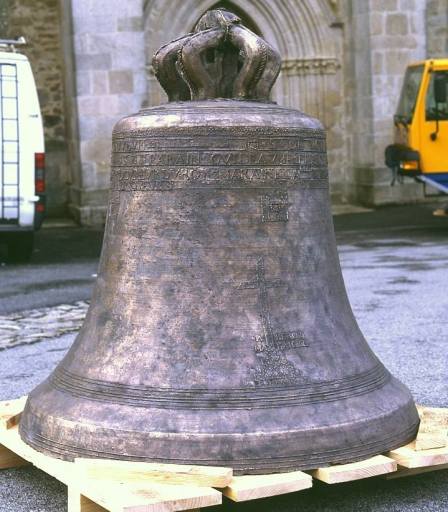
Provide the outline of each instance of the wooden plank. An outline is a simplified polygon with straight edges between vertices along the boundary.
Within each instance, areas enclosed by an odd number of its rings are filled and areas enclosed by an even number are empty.
[[[445,447],[448,443],[448,408],[436,408],[417,406],[420,418],[420,422],[419,431],[416,438],[412,444],[413,449],[417,451]]]
[[[448,469],[448,464],[442,464],[435,466],[431,466],[416,468],[403,468],[399,465],[397,472],[386,475],[385,476],[386,479],[393,479],[422,474],[430,472],[438,471],[439,470]]]
[[[316,479],[329,484],[339,483],[367,478],[397,471],[397,463],[392,459],[382,455],[379,455],[365,460],[353,463],[336,465],[311,471],[311,475]]]
[[[14,415],[13,415],[6,419],[5,423],[5,427],[8,429],[19,425],[20,419],[22,415],[22,411],[18,413]]]
[[[126,494],[122,501],[122,509],[118,511],[111,510],[111,512],[144,512],[189,511],[211,506],[222,504],[222,495],[218,490],[197,487],[177,486],[166,486],[161,485],[153,486],[146,488],[136,489]]]
[[[0,443],[19,456],[65,484],[69,487],[71,499],[70,505],[76,512],[76,507],[81,508],[80,512],[97,512],[101,511],[94,503],[111,512],[159,512],[188,510],[221,504],[222,496],[220,492],[209,487],[178,486],[148,483],[148,484],[115,481],[107,482],[95,479],[82,478],[76,464],[53,458],[36,451],[21,440],[19,435],[17,426],[8,430],[0,428]],[[83,510],[83,505],[87,510]]]
[[[24,396],[18,399],[0,402],[0,428],[11,428],[19,423],[20,417],[26,402],[28,396]]]
[[[417,406],[421,422],[419,428],[419,433],[424,433],[436,431],[445,431],[446,434],[448,434],[448,408],[435,408],[431,407]]]
[[[0,444],[0,469],[4,469],[20,467],[28,465],[30,463],[17,455],[12,451]]]
[[[398,448],[387,453],[387,456],[392,458],[397,461],[398,464],[406,468],[415,468],[431,466],[435,466],[448,463],[448,447],[443,448],[431,449],[420,451],[415,451],[412,447],[412,442],[411,444]]]
[[[7,430],[0,428],[0,443],[18,456],[32,464],[67,485],[73,480],[74,468],[75,464],[47,456],[42,453],[38,452],[22,441],[19,435],[17,425]]]
[[[160,512],[189,511],[209,506],[220,505],[222,501],[222,494],[213,488],[176,485],[156,484],[150,483],[146,484],[123,482],[111,482],[90,480],[84,483],[80,482],[80,490],[83,495],[111,512]]]
[[[419,451],[437,448],[444,448],[447,444],[447,435],[443,430],[438,432],[419,432],[417,437],[410,445],[413,450]]]
[[[86,497],[82,495],[79,491],[73,488],[68,487],[68,505],[67,512],[108,512],[107,509],[95,503]]]
[[[310,475],[300,471],[295,472],[264,475],[251,475],[237,476],[233,478],[229,486],[222,490],[222,493],[231,500],[238,502],[273,496],[298,491],[312,487],[312,479]]]
[[[89,459],[77,458],[74,463],[87,478],[115,480],[124,480],[132,482],[154,482],[168,484],[192,485],[222,488],[230,484],[233,476],[233,469],[222,467],[167,464],[122,461],[98,459]]]

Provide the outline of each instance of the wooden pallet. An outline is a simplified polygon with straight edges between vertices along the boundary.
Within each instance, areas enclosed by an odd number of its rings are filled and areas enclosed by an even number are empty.
[[[307,472],[298,471],[278,474],[238,476],[234,477],[230,468],[146,463],[92,459],[77,459],[73,462],[67,462],[44,455],[23,443],[18,433],[18,424],[27,397],[0,403],[0,469],[33,465],[68,486],[68,512],[171,512],[187,510],[193,511],[205,507],[222,504],[222,495],[234,501],[245,501],[299,491],[312,487],[313,478],[331,484],[357,480],[380,475],[390,478],[394,478],[448,468],[448,450],[447,443],[448,409],[418,408],[422,422],[419,434],[413,443],[381,455],[355,463],[320,468]]]

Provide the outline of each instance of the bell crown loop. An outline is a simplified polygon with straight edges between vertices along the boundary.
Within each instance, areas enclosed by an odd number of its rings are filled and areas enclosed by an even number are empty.
[[[264,40],[244,26],[238,16],[224,9],[215,9],[207,12],[198,20],[193,32],[165,44],[155,53],[152,61],[155,75],[168,96],[169,101],[201,100],[223,98],[246,100],[268,101],[271,89],[280,71],[281,58],[278,52]]]

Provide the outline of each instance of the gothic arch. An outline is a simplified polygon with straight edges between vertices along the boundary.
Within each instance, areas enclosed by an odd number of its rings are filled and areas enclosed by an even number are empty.
[[[255,33],[262,36],[263,35],[261,29],[256,24],[251,15],[244,10],[235,0],[215,0],[215,2],[211,9],[219,8],[223,8],[228,10],[232,12],[241,18],[244,25]]]
[[[267,0],[245,0],[243,8],[238,0],[234,0],[233,3],[248,15],[260,29],[264,36],[271,44],[275,45],[285,59],[315,56],[326,56],[334,52],[334,44],[331,32],[330,26],[334,21],[334,16],[327,0],[283,0],[279,1]],[[144,23],[147,36],[147,47],[152,53],[165,42],[184,33],[187,27],[192,27],[199,17],[207,10],[220,3],[216,0],[172,0],[168,2],[164,0],[146,0],[144,7]]]

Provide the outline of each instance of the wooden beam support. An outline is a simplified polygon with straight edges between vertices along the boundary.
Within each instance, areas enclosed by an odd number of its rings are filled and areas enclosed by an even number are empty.
[[[28,461],[22,458],[4,446],[0,444],[0,469],[7,469],[11,468],[22,467],[30,464]]]
[[[420,422],[419,431],[416,438],[412,444],[412,448],[417,451],[439,448],[442,448],[448,445],[448,409],[444,408],[433,408],[421,406],[418,406],[418,410],[420,418]]]
[[[311,475],[318,480],[322,481],[329,484],[333,484],[362,479],[394,472],[397,471],[397,463],[392,459],[382,455],[380,455],[361,461],[353,463],[332,466],[311,471]]]
[[[193,485],[205,487],[212,487],[221,488],[229,485],[233,477],[233,469],[222,467],[167,464],[122,461],[98,459],[90,459],[76,458],[75,465],[86,478],[92,478],[104,480],[124,480],[128,482],[160,483],[174,485]]]
[[[448,464],[441,464],[441,465],[416,468],[410,468],[410,469],[399,467],[397,472],[386,475],[385,476],[386,479],[393,479],[422,474],[430,472],[438,471],[439,470],[448,469]]]
[[[447,443],[447,436],[445,432],[441,431],[437,432],[425,432],[419,433],[417,437],[410,445],[414,451],[419,451],[427,450],[429,449],[442,448],[446,447]]]
[[[6,401],[7,402],[0,402],[0,428],[4,428],[8,429],[18,425],[22,412],[26,402],[27,397],[25,396],[18,399]]]
[[[448,463],[448,447],[442,448],[430,449],[419,451],[414,450],[411,444],[398,448],[387,453],[387,456],[393,458],[401,466],[407,468],[418,468],[422,467],[435,466]]]
[[[82,495],[78,490],[68,487],[68,505],[67,512],[108,512],[108,510],[104,508]]]
[[[300,471],[295,472],[265,475],[247,475],[234,477],[229,486],[222,490],[223,494],[230,499],[238,502],[273,496],[298,491],[312,487],[312,479],[310,475]]]

